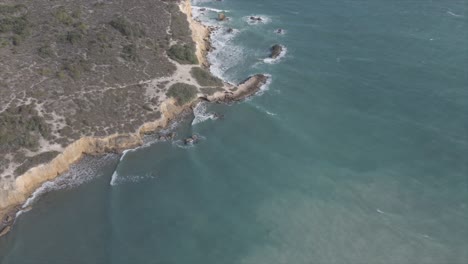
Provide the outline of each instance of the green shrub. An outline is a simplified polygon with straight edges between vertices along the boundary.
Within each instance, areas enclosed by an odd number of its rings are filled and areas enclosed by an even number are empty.
[[[123,47],[121,56],[126,60],[129,61],[138,61],[139,57],[138,56],[137,48],[135,44],[130,44]]]
[[[58,79],[62,80],[66,77],[66,73],[65,72],[61,70],[62,71],[58,71],[56,75]]]
[[[27,32],[27,31],[29,24],[27,19],[25,15],[21,17],[7,17],[0,19],[0,33],[8,33],[10,32],[15,34],[24,36]]]
[[[13,45],[17,46],[21,44],[21,43],[28,33],[29,23],[26,16],[26,12],[27,8],[23,5],[0,5],[0,33],[12,33],[9,39]]]
[[[66,41],[73,45],[77,44],[82,38],[83,37],[81,33],[76,31],[68,31],[66,35]]]
[[[11,39],[13,45],[15,46],[19,46],[23,40],[23,39],[20,35],[16,35],[16,34],[12,36]]]
[[[89,27],[88,25],[82,22],[77,22],[79,23],[74,24],[75,29],[76,28],[83,33],[86,33]]]
[[[190,72],[193,78],[195,78],[198,84],[202,86],[223,86],[223,81],[220,79],[212,75],[210,72],[199,67],[193,67]]]
[[[90,70],[90,66],[88,62],[83,59],[82,59],[69,63],[67,63],[65,64],[63,70],[67,72],[69,76],[75,80],[79,78],[80,78],[82,73]]]
[[[135,25],[131,23],[126,18],[122,17],[118,17],[109,23],[113,28],[117,30],[123,35],[127,37],[135,37],[140,38],[138,37],[143,37],[145,34],[144,30],[138,25]]]
[[[57,20],[61,23],[67,25],[72,25],[73,23],[73,19],[71,15],[64,9],[66,8],[60,7],[55,11],[54,15]]]
[[[9,108],[0,114],[0,149],[18,149],[22,147],[34,149],[38,146],[39,134],[47,138],[50,134],[49,127],[42,117],[40,117],[34,107],[34,104],[29,104],[11,108]]]
[[[27,8],[26,6],[22,4],[12,5],[6,5],[0,4],[0,15],[13,15],[19,12],[23,12],[23,11],[27,10]]]
[[[171,15],[171,26],[170,24],[171,34],[173,39],[178,40],[182,42],[188,43],[192,42],[191,33],[189,25],[186,14],[185,14],[181,12],[179,7],[174,3],[172,3],[167,6],[168,11]]]
[[[195,86],[183,83],[176,83],[171,86],[168,90],[166,94],[169,97],[175,98],[180,106],[190,102],[195,99],[198,91],[196,87]]]
[[[194,48],[187,45],[184,45],[176,44],[172,46],[171,46],[167,53],[170,58],[182,64],[198,64],[198,60],[195,54],[195,50]]]
[[[45,58],[47,58],[53,56],[53,52],[52,48],[48,45],[45,45],[43,46],[38,49],[38,53],[40,57]]]

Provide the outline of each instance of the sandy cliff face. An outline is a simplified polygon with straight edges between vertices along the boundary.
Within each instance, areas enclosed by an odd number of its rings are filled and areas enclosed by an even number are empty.
[[[209,50],[209,40],[210,30],[199,22],[193,19],[191,1],[189,0],[183,0],[179,6],[182,12],[186,14],[189,21],[191,32],[192,30],[192,37],[196,44],[196,55],[201,65],[208,67],[208,62],[206,56]]]
[[[190,106],[189,105],[181,106],[175,105],[174,99],[169,99],[161,104],[161,118],[155,121],[144,124],[136,133],[128,134],[118,134],[103,138],[85,137],[78,140],[66,147],[63,152],[47,164],[43,164],[33,168],[15,179],[12,178],[9,182],[4,182],[1,187],[0,198],[0,218],[4,219],[6,214],[16,206],[22,203],[38,188],[46,181],[52,180],[64,172],[68,170],[70,166],[76,162],[85,154],[97,155],[112,152],[119,152],[123,150],[133,148],[142,144],[142,138],[144,134],[160,129],[166,126],[169,121]],[[4,220],[5,224],[10,221]]]

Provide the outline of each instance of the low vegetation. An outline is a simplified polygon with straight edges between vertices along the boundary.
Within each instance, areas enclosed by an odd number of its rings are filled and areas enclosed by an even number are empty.
[[[200,86],[223,86],[223,81],[220,79],[212,75],[210,72],[199,67],[193,67],[190,72],[193,78],[195,78],[197,82]]]
[[[10,15],[15,14],[26,11],[27,9],[25,5],[21,4],[12,5],[8,5],[0,4],[0,15]]]
[[[168,5],[168,11],[170,12],[171,16],[171,24],[170,28],[171,30],[171,34],[173,39],[183,43],[192,43],[193,41],[191,38],[191,33],[187,18],[187,16],[183,13],[182,13],[177,5],[173,3],[172,3]]]
[[[187,45],[184,45],[176,44],[172,46],[171,46],[167,53],[170,58],[182,64],[198,64],[198,60],[195,54],[195,48],[191,46]]]
[[[34,149],[38,147],[39,136],[48,137],[50,133],[48,126],[44,119],[38,115],[34,104],[30,104],[7,109],[0,114],[0,149],[18,149],[22,147],[30,149]]]
[[[64,7],[60,7],[55,11],[54,16],[59,22],[65,25],[72,25],[74,21],[73,22],[73,17],[66,11]]]
[[[134,61],[134,62],[138,61],[139,57],[138,58],[137,46],[134,44],[130,44],[123,47],[121,57],[128,61]]]
[[[179,105],[183,105],[190,102],[195,99],[198,91],[197,87],[188,84],[182,83],[177,83],[172,85],[169,89],[166,94],[169,97],[175,98],[176,100]]]
[[[78,31],[68,31],[65,37],[66,41],[73,45],[75,45],[81,41],[83,37],[83,35]]]
[[[38,50],[38,55],[42,58],[48,58],[53,56],[53,51],[50,45],[43,45],[45,46],[41,46]]]
[[[133,37],[137,38],[145,36],[145,32],[140,25],[134,24],[133,24],[128,20],[124,17],[120,17],[113,19],[109,24],[123,35],[127,37]]]
[[[83,73],[89,71],[91,67],[89,63],[86,60],[82,59],[77,59],[77,60],[70,62],[64,63],[63,71],[67,73],[72,79],[76,80],[80,78]]]
[[[0,35],[5,35],[9,39],[12,44],[16,46],[20,45],[24,38],[28,35],[29,31],[29,22],[27,18],[27,10],[26,6],[22,5],[0,5]]]

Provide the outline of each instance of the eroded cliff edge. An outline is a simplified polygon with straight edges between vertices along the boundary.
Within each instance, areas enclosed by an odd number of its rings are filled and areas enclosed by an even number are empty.
[[[267,76],[261,75],[252,76],[238,86],[224,83],[198,65],[207,66],[206,55],[209,49],[209,29],[192,19],[190,0],[179,1],[141,0],[131,4],[133,8],[126,7],[125,3],[109,1],[101,2],[82,0],[71,3],[64,1],[51,9],[44,1],[14,1],[0,6],[0,20],[21,23],[27,32],[0,30],[0,39],[3,44],[0,53],[5,59],[0,64],[5,71],[0,71],[0,104],[0,154],[4,157],[0,161],[0,235],[9,231],[16,212],[24,201],[43,183],[60,175],[85,154],[93,155],[119,151],[141,145],[143,135],[164,128],[169,121],[185,110],[189,110],[199,100],[218,102],[238,101],[253,94],[267,82]],[[50,28],[43,29],[40,23],[48,23]],[[52,40],[43,42],[42,34]],[[19,33],[21,43],[14,40]],[[33,33],[42,32],[39,37]]]

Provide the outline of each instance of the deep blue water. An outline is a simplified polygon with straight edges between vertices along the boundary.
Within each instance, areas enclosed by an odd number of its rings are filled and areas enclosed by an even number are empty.
[[[46,193],[34,203],[33,209],[19,217],[11,233],[0,240],[0,263],[157,263],[161,264],[210,263],[274,264],[331,263],[411,263],[468,264],[468,1],[312,0],[226,0],[221,2],[195,1],[194,5],[226,10],[230,21],[215,22],[216,13],[206,11],[198,17],[208,23],[222,27],[214,36],[215,52],[210,55],[214,73],[230,81],[240,81],[250,74],[269,73],[273,81],[262,94],[240,104],[208,106],[207,112],[215,111],[225,116],[224,120],[209,120],[193,125],[189,117],[176,128],[179,139],[196,133],[204,139],[192,148],[182,148],[178,142],[161,142],[127,153],[120,163],[118,157],[109,155],[98,159],[87,159],[63,178],[85,181],[79,185]],[[278,42],[287,48],[287,54],[277,62],[265,63],[269,47]],[[262,16],[265,22],[251,25],[247,22],[250,15]],[[235,28],[234,36],[223,33],[229,27]],[[286,29],[283,36],[273,32],[277,28]],[[114,174],[116,185],[109,185]]]

